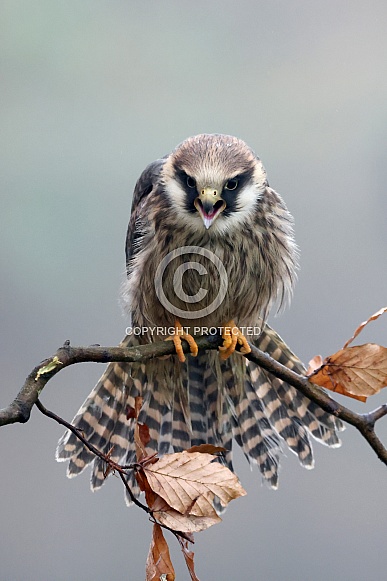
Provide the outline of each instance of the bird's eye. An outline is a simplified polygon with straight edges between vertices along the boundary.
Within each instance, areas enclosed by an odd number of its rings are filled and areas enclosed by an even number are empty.
[[[187,176],[186,179],[186,183],[189,188],[191,188],[191,189],[196,187],[196,180],[193,178],[189,176]]]
[[[224,186],[226,190],[228,190],[232,191],[237,189],[238,185],[239,182],[237,178],[233,178],[233,179],[228,180]]]

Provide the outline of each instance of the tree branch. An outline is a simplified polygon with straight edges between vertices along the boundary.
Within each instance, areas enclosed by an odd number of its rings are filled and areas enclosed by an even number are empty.
[[[123,347],[102,347],[98,346],[82,347],[71,347],[68,340],[51,358],[47,359],[33,369],[27,378],[22,388],[14,400],[8,407],[0,410],[0,426],[18,422],[23,423],[28,421],[32,408],[36,403],[41,411],[41,403],[37,404],[40,393],[51,378],[64,368],[77,363],[86,362],[97,362],[101,363],[116,362],[138,362],[175,353],[174,346],[170,341],[129,348]],[[377,436],[374,429],[376,421],[387,415],[387,403],[371,412],[363,414],[358,414],[338,403],[320,388],[309,382],[307,378],[294,372],[273,359],[269,355],[250,344],[251,348],[251,353],[245,356],[250,360],[272,374],[288,383],[317,404],[325,411],[334,415],[357,429],[366,440],[382,462],[387,465],[387,450]],[[218,335],[196,337],[199,350],[215,349],[222,344],[222,338]],[[183,341],[183,349],[185,353],[189,352],[189,345]],[[66,423],[66,427],[75,430],[71,425]]]
[[[246,355],[247,358],[271,373],[280,379],[284,380],[317,404],[325,411],[339,418],[343,421],[355,427],[367,441],[382,462],[387,465],[387,450],[375,433],[374,428],[376,421],[387,415],[387,403],[381,406],[371,412],[363,414],[359,414],[340,404],[333,399],[321,388],[310,382],[307,377],[302,376],[289,369],[273,359],[266,353],[261,351],[251,344],[251,353]]]
[[[64,345],[56,351],[54,355],[43,361],[32,370],[18,394],[10,405],[0,410],[0,426],[18,422],[23,424],[29,420],[31,410],[48,381],[64,368],[77,363],[90,362],[104,363],[115,362],[138,362],[176,353],[172,341],[164,341],[143,346],[127,348],[118,346],[112,347],[91,346],[87,347],[72,347],[67,340]],[[219,335],[197,337],[197,344],[200,350],[214,349],[223,343]],[[190,349],[187,343],[183,341],[183,350],[186,354]]]

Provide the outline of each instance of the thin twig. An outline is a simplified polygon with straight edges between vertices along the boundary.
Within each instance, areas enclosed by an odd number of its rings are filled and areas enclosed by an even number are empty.
[[[131,465],[122,466],[111,460],[110,456],[101,452],[91,444],[87,440],[83,435],[81,430],[77,429],[71,424],[53,412],[47,409],[38,399],[35,404],[41,413],[67,428],[69,430],[94,454],[105,462],[109,466],[110,471],[117,472],[132,502],[147,513],[150,517],[151,521],[158,524],[163,528],[174,534],[176,538],[180,537],[190,542],[194,542],[184,532],[175,530],[163,524],[156,520],[151,509],[146,505],[142,503],[138,499],[134,494],[129,485],[126,478],[128,470],[134,470],[140,463],[135,463]]]
[[[134,467],[128,466],[122,467],[110,459],[109,454],[105,454],[101,452],[95,447],[87,441],[87,439],[83,436],[82,431],[76,428],[71,424],[53,412],[47,409],[38,399],[36,402],[36,407],[45,415],[68,429],[94,454],[100,458],[110,467],[112,471],[118,472],[132,501],[140,508],[149,513],[151,512],[147,506],[143,504],[135,497],[126,480],[125,476],[128,469],[134,469]]]

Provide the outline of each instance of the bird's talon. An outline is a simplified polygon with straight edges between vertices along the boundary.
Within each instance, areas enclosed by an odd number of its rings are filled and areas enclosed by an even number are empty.
[[[233,351],[233,350],[229,348],[229,349],[222,351],[219,355],[221,360],[226,360],[232,355]]]
[[[235,324],[233,320],[232,320],[224,327],[222,336],[224,340],[223,345],[219,347],[220,355],[220,360],[225,360],[229,358],[235,351],[236,345],[239,344],[242,348],[238,351],[242,354],[246,354],[251,352],[251,349],[246,339],[242,333]]]
[[[251,352],[251,349],[249,345],[248,345],[241,347],[241,348],[239,352],[244,355],[245,355]]]
[[[176,353],[180,362],[185,362],[185,356],[182,345],[182,340],[186,340],[190,348],[190,352],[195,358],[198,354],[198,347],[195,340],[193,336],[185,332],[182,326],[177,319],[175,322],[175,334],[165,339],[170,340],[174,343]]]
[[[247,341],[247,340],[244,335],[240,332],[239,331],[238,340],[239,344],[241,345],[240,352],[240,353],[245,354],[247,354],[251,352],[251,348]]]
[[[230,325],[226,325],[223,330],[223,335],[222,333],[223,341],[223,345],[219,347],[219,350],[224,352],[228,350],[232,344],[232,340],[231,329]]]

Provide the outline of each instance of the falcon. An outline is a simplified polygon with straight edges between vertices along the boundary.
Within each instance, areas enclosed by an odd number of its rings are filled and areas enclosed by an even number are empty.
[[[232,441],[236,440],[249,461],[257,465],[265,481],[275,489],[278,485],[279,459],[284,445],[297,455],[302,466],[313,468],[312,438],[331,447],[340,446],[339,434],[342,424],[292,387],[243,357],[250,350],[249,341],[289,368],[304,375],[304,366],[266,321],[272,307],[280,308],[290,297],[296,277],[298,252],[293,233],[293,219],[282,199],[269,185],[263,164],[247,144],[235,137],[216,134],[203,134],[186,139],[170,154],[149,164],[135,185],[126,243],[127,278],[122,287],[122,302],[131,319],[131,330],[120,345],[128,347],[172,338],[176,347],[176,355],[140,363],[110,363],[99,381],[74,418],[73,425],[81,430],[90,443],[119,463],[126,465],[136,461],[134,438],[134,420],[128,411],[135,407],[135,397],[143,402],[137,421],[148,426],[150,437],[146,452],[163,454],[182,451],[192,446],[208,443],[227,449],[221,460],[232,470]],[[92,463],[91,489],[98,489],[106,479],[104,462],[92,454],[69,430],[59,441],[56,455],[57,461],[69,461],[67,475],[73,478]],[[211,333],[221,328],[224,342],[219,351],[198,352],[193,335]],[[132,471],[127,480],[135,496],[140,492]],[[185,357],[181,348],[181,341],[188,341],[191,353]],[[239,342],[241,353],[234,350]]]

